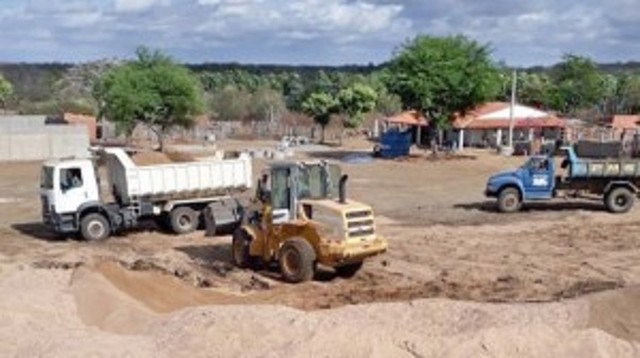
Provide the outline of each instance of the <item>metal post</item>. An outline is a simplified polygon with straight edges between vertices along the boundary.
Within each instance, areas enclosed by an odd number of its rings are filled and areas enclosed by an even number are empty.
[[[513,71],[512,86],[511,95],[510,114],[509,131],[508,144],[511,149],[513,149],[513,138],[515,107],[516,101],[517,71],[515,70]]]

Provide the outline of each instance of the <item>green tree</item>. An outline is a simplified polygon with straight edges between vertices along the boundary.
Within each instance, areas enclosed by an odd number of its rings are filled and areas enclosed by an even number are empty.
[[[301,108],[304,113],[312,117],[316,124],[320,125],[321,129],[321,142],[325,143],[325,130],[331,119],[331,116],[337,112],[339,103],[331,94],[324,92],[312,92],[302,103]]]
[[[599,104],[605,92],[604,79],[597,66],[592,60],[586,57],[571,55],[565,55],[562,62],[554,67],[551,72],[551,78],[555,85],[561,100],[562,105],[560,109],[563,113],[571,115],[576,113],[580,110],[591,109]]]
[[[232,85],[229,85],[224,88],[213,93],[209,102],[209,107],[214,117],[221,121],[227,121],[244,120],[248,118],[250,114],[250,109],[252,97],[250,93],[246,90],[238,88]]]
[[[366,85],[356,83],[340,91],[337,96],[337,101],[339,106],[339,110],[347,116],[345,120],[345,127],[350,128],[356,128],[363,124],[365,114],[371,111],[375,108],[378,96],[374,89]]]
[[[0,103],[2,106],[3,110],[7,111],[6,110],[6,106],[8,99],[12,96],[13,92],[13,87],[11,83],[7,80],[0,73]]]
[[[193,124],[195,116],[202,111],[201,88],[196,78],[184,67],[177,64],[164,54],[158,51],[152,51],[145,47],[141,47],[136,51],[137,59],[112,69],[103,75],[97,83],[94,89],[94,95],[101,105],[100,115],[114,122],[120,130],[130,134],[136,124],[141,123],[146,125],[157,134],[159,144],[159,150],[164,150],[164,139],[168,131],[175,126],[188,127]]]
[[[378,97],[375,109],[378,113],[382,114],[387,117],[399,113],[402,109],[402,102],[399,96],[395,94],[388,93],[387,91],[383,91]]]
[[[622,111],[626,113],[636,114],[640,113],[640,75],[635,74],[637,75],[625,76],[622,82],[620,91]]]
[[[434,122],[442,138],[442,130],[447,128],[456,113],[464,113],[481,103],[494,98],[501,88],[497,67],[491,59],[489,48],[463,36],[435,37],[420,35],[400,47],[389,64],[387,71],[387,83],[390,90],[400,96],[404,107],[414,109],[423,113]]]
[[[271,123],[278,122],[282,116],[286,111],[286,106],[282,93],[268,87],[259,88],[252,96],[250,107],[251,115],[253,118]]]

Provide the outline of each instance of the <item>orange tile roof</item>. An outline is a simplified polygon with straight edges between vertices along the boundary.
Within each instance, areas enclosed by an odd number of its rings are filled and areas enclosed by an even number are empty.
[[[638,129],[638,125],[640,124],[640,115],[614,115],[613,117],[609,118],[608,123],[612,128],[619,129]]]
[[[428,126],[428,120],[422,115],[418,111],[410,110],[411,111],[406,111],[394,116],[386,118],[386,121],[390,123],[395,123],[399,124],[412,125]]]

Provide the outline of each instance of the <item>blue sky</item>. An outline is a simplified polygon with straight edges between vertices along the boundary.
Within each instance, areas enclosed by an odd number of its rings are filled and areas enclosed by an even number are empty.
[[[640,60],[640,0],[543,0],[519,2],[508,0],[277,0],[0,0],[0,62],[24,61],[29,62],[80,62],[104,58],[129,57],[139,44],[164,50],[182,62],[224,62],[338,65],[356,63],[378,63],[389,59],[394,49],[406,39],[419,34],[444,35],[462,33],[483,43],[490,43],[496,60],[519,66],[546,65],[557,62],[567,52],[586,55],[602,62]]]

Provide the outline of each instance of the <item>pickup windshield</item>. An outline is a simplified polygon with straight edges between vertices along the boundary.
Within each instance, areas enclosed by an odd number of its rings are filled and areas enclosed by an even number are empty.
[[[54,168],[52,167],[44,166],[41,171],[41,180],[40,187],[43,189],[53,189],[53,178]]]

